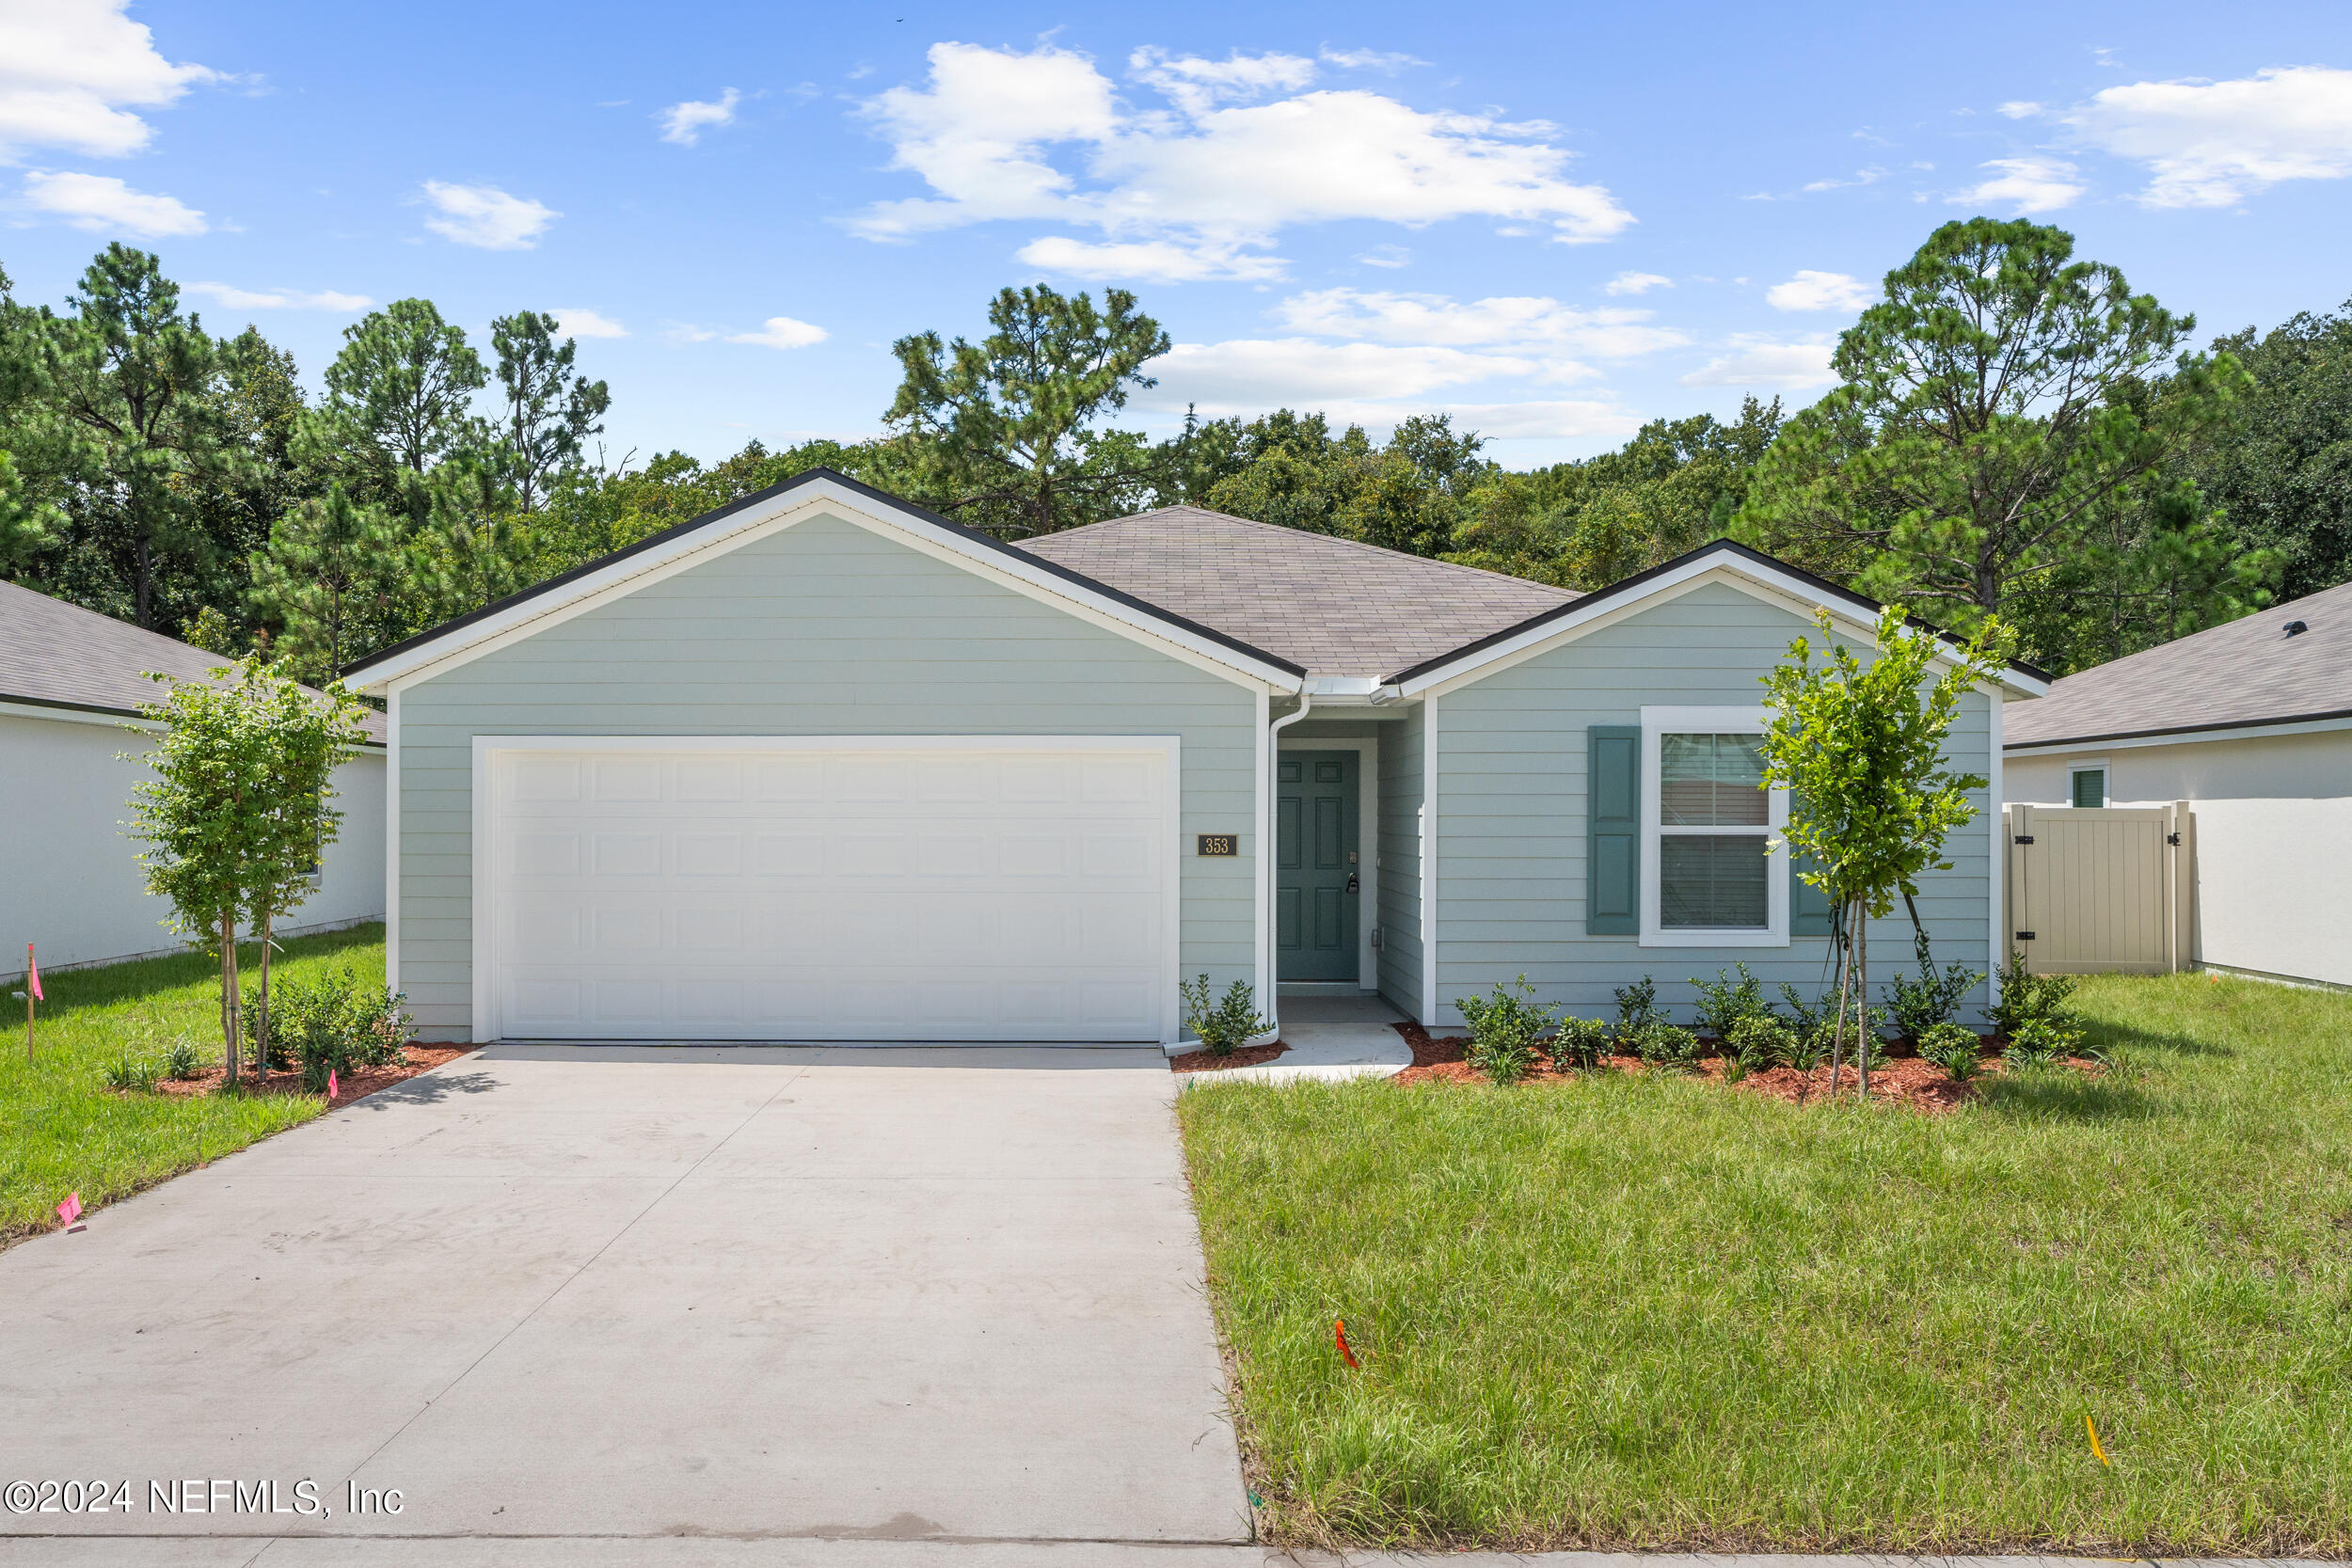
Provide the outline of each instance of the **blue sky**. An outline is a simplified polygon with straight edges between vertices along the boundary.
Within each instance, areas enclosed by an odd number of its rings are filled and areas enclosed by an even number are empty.
[[[746,441],[871,434],[897,381],[889,341],[924,326],[971,334],[1002,284],[1133,288],[1179,344],[1125,422],[1170,429],[1190,401],[1214,413],[1314,406],[1378,426],[1412,411],[1451,410],[1514,467],[1610,449],[1645,418],[1736,409],[1741,395],[1818,396],[1829,341],[1937,223],[1980,212],[2055,222],[2208,334],[2337,306],[2352,293],[2352,11],[2338,4],[1608,7],[1513,2],[1476,7],[636,6],[214,4],[0,0],[0,257],[22,301],[59,302],[94,248],[113,237],[156,248],[215,331],[254,323],[295,355],[310,385],[366,304],[422,294],[484,340],[491,316],[526,306],[564,312],[589,371],[613,386],[608,451],[723,456]]]

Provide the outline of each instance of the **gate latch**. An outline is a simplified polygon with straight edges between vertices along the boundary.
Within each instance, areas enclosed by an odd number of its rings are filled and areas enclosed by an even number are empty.
[[[2021,930],[2014,933],[2014,939],[2020,941],[2032,941],[2036,939],[2036,933],[2031,930]]]
[[[2035,835],[2028,834],[2013,835],[2013,843],[2019,845],[2031,845],[2035,843]]]
[[[1359,879],[1358,874],[1351,872],[1347,879],[1345,891],[1350,894],[1356,894],[1359,892]]]
[[[2166,841],[2169,846],[2179,847],[2182,842],[2181,833],[2174,832],[2167,834]]]

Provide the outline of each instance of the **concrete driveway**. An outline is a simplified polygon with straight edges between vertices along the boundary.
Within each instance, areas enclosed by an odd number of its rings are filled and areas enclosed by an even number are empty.
[[[1169,1105],[1172,1080],[1156,1050],[514,1048],[481,1052],[95,1215],[85,1234],[45,1236],[0,1256],[0,1480],[129,1481],[127,1512],[0,1513],[0,1535],[603,1537],[1202,1544],[1248,1540],[1248,1514]],[[237,1508],[235,1483],[276,1482],[275,1513]],[[399,1513],[352,1513],[354,1490],[400,1493]],[[164,1511],[150,1483],[177,1487],[204,1513]],[[326,1513],[299,1512],[306,1480]]]

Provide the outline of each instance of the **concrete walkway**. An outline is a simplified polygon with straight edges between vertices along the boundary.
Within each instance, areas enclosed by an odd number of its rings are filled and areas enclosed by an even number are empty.
[[[1392,1025],[1404,1016],[1377,995],[1281,996],[1278,1006],[1280,1037],[1288,1049],[1271,1063],[1183,1076],[1279,1083],[1307,1078],[1334,1079],[1393,1075],[1411,1064],[1411,1050]]]
[[[0,1481],[104,1477],[132,1483],[128,1512],[0,1514],[0,1562],[434,1562],[901,1561],[908,1542],[1039,1544],[1203,1545],[1248,1541],[1249,1526],[1169,1105],[1175,1085],[1157,1050],[496,1049],[470,1056],[96,1214],[84,1234],[43,1236],[0,1256]],[[274,1481],[283,1510],[312,1481],[327,1514],[160,1511],[151,1482]],[[353,1486],[401,1492],[400,1513],[350,1513]],[[369,1545],[269,1540],[311,1534],[438,1537]],[[817,1543],[898,1543],[878,1556],[825,1556]]]

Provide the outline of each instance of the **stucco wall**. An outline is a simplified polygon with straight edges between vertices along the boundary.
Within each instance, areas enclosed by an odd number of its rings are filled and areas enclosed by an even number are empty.
[[[0,974],[22,974],[24,942],[33,941],[45,969],[174,951],[185,945],[165,925],[169,904],[145,893],[135,841],[123,835],[132,793],[148,769],[118,753],[144,751],[151,743],[144,733],[109,721],[54,720],[0,713]],[[362,754],[337,771],[338,806],[344,814],[340,838],[326,853],[319,890],[289,920],[296,931],[382,917],[385,908],[385,760],[381,754]]]
[[[471,1027],[471,737],[486,735],[1176,735],[1182,738],[1181,974],[1209,974],[1214,990],[1254,976],[1257,695],[1240,685],[831,515],[817,515],[406,689],[400,695],[402,893],[398,979],[429,1038],[469,1038]],[[1198,832],[1239,833],[1239,856],[1201,859],[1191,852]]]
[[[2290,978],[2352,986],[2352,731],[2134,747],[2090,746],[2058,754],[2008,757],[2003,770],[2004,794],[2010,802],[2067,806],[2070,764],[2103,760],[2107,765],[2110,806],[2151,806],[2190,800],[2196,822],[2195,958],[2201,962]]]
[[[1687,982],[1744,961],[1772,994],[1783,980],[1811,997],[1825,980],[1828,939],[1796,937],[1781,947],[1643,946],[1637,937],[1585,935],[1587,726],[1639,724],[1644,705],[1756,707],[1764,696],[1757,678],[1782,659],[1792,638],[1819,631],[1796,614],[1721,583],[1708,584],[1438,698],[1438,1011],[1431,1027],[1461,1027],[1454,1000],[1525,974],[1542,1000],[1589,1017],[1614,1016],[1613,989],[1648,974],[1676,1021],[1689,1022],[1695,993]],[[1978,791],[1979,817],[1946,847],[1953,869],[1923,878],[1918,906],[1938,962],[1989,969],[1991,847],[2000,829],[1987,791]],[[1989,773],[1991,698],[1979,692],[1964,700],[1947,751],[1955,767],[1982,775]],[[1913,964],[1913,932],[1899,902],[1895,918],[1869,926],[1875,999],[1886,975]],[[1989,994],[1980,984],[1962,1016],[1970,1022]]]

